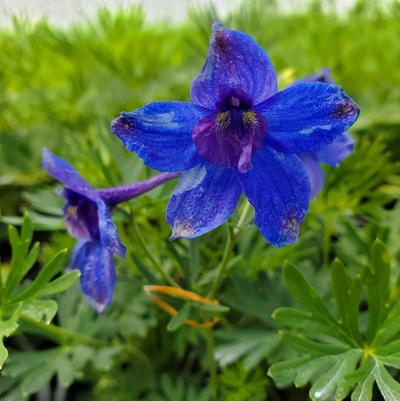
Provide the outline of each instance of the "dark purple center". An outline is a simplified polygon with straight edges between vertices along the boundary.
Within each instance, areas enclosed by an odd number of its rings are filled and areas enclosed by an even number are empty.
[[[64,189],[62,194],[67,201],[64,210],[64,220],[71,235],[79,239],[84,239],[91,240],[98,239],[99,235],[98,210],[96,203],[84,196],[68,189]]]
[[[242,173],[246,173],[251,167],[251,159],[252,153],[262,145],[266,129],[266,120],[262,115],[254,111],[252,99],[244,92],[238,89],[222,88],[220,91],[219,101],[216,105],[216,113],[202,118],[194,129],[193,134],[193,140],[199,153],[203,157],[209,162],[221,167],[236,168]]]

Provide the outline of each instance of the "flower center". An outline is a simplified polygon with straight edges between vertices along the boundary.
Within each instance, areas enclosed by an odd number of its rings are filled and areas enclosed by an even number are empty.
[[[193,139],[201,156],[211,163],[221,167],[236,168],[242,173],[246,173],[251,167],[251,157],[253,152],[261,146],[265,134],[266,126],[265,118],[260,114],[254,111],[251,98],[244,91],[222,88],[220,92],[220,100],[216,105],[216,113],[209,116],[203,117],[193,131]]]
[[[96,204],[89,199],[69,189],[64,189],[63,194],[67,201],[64,210],[64,220],[70,234],[79,239],[85,239],[90,240],[97,239],[99,235],[98,216],[98,212]]]

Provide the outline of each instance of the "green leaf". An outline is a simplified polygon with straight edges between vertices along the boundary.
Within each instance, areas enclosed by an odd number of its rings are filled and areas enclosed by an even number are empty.
[[[320,342],[308,339],[304,336],[290,332],[281,332],[281,336],[282,340],[290,344],[294,348],[299,351],[315,356],[329,355],[333,355],[342,353],[348,350],[348,347],[341,345],[336,345],[325,343]]]
[[[191,304],[189,303],[185,303],[180,309],[176,315],[171,319],[167,326],[167,330],[170,331],[175,331],[181,327],[188,318],[190,314],[191,308]]]
[[[388,311],[386,305],[388,300],[389,292],[390,262],[390,257],[384,244],[378,239],[376,239],[371,248],[371,253],[370,272],[366,272],[368,304],[369,308],[368,313],[368,323],[366,336],[368,341],[372,341],[380,325],[384,320]]]
[[[22,382],[22,390],[24,395],[28,395],[36,393],[48,384],[55,373],[56,367],[55,363],[42,363],[39,368],[34,369],[26,374]]]
[[[225,342],[222,344],[217,346],[215,352],[215,358],[221,366],[227,366],[243,358],[244,369],[248,370],[253,369],[262,359],[266,358],[277,348],[280,343],[280,338],[278,334],[270,329],[266,330],[246,329],[228,329],[218,333],[218,338]]]
[[[364,379],[357,384],[353,392],[351,397],[351,401],[371,401],[373,393],[372,394],[373,388],[373,386],[375,382],[375,377],[372,375],[367,374],[364,378]]]
[[[43,320],[47,323],[50,323],[52,319],[53,319],[57,312],[58,306],[56,302],[52,300],[42,300],[34,299],[23,303],[22,312],[24,315],[28,316],[34,320],[38,321]]]
[[[299,330],[308,334],[315,335],[325,334],[331,337],[335,336],[345,341],[347,338],[341,331],[332,329],[331,327],[323,323],[310,312],[308,312],[294,308],[288,307],[285,307],[276,309],[272,316],[276,323],[281,326]]]
[[[396,401],[400,400],[400,383],[393,379],[393,378],[389,373],[382,363],[376,361],[376,365],[374,371],[376,379],[376,382],[381,393],[385,401]]]
[[[9,239],[12,250],[12,257],[10,270],[4,290],[3,298],[6,302],[9,296],[18,284],[32,267],[37,258],[39,250],[39,245],[35,244],[29,253],[29,248],[31,244],[33,233],[31,220],[27,214],[25,214],[23,224],[21,231],[21,236],[19,236],[15,227],[10,226],[8,231],[9,233]]]
[[[226,313],[230,311],[230,308],[227,306],[219,304],[206,304],[194,303],[191,305],[193,309],[197,309],[203,311],[214,313]]]
[[[67,249],[64,249],[55,255],[41,270],[35,279],[21,294],[16,297],[13,301],[16,302],[30,298],[34,296],[58,273],[65,268],[67,260]]]
[[[347,275],[344,266],[340,260],[336,258],[332,264],[331,269],[331,274],[332,286],[336,302],[340,323],[344,325],[358,343],[363,343],[359,332],[358,317],[358,312],[361,289],[361,280],[358,275],[352,282]]]
[[[47,284],[37,292],[36,296],[46,296],[56,294],[62,292],[66,290],[74,284],[80,275],[80,270],[73,270],[66,273],[54,280]]]
[[[333,328],[337,327],[338,324],[334,317],[319,296],[315,288],[310,285],[302,273],[293,265],[288,262],[285,262],[284,269],[284,276],[289,291],[295,302],[302,306],[306,311],[310,312],[323,323],[328,324]]]
[[[313,385],[310,390],[310,398],[313,400],[324,401],[330,399],[335,393],[335,399],[341,400],[345,398],[351,390],[351,386],[346,381],[346,376],[350,373],[354,371],[362,354],[362,350],[353,349],[336,356],[336,361],[333,367],[319,378]]]
[[[18,323],[19,316],[21,312],[21,305],[19,305],[15,311],[10,319],[6,320],[0,320],[0,369],[2,368],[4,363],[8,356],[8,351],[4,345],[3,341],[5,337],[9,337],[18,327]]]
[[[281,387],[285,387],[295,380],[295,378],[299,371],[310,362],[319,359],[309,355],[302,355],[302,356],[295,358],[272,364],[268,371],[268,375],[276,381],[277,385]],[[324,357],[329,359],[331,357]]]

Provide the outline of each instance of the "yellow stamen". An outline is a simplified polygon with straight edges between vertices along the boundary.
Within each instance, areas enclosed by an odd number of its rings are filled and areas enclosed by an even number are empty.
[[[254,112],[252,111],[248,111],[243,113],[243,122],[244,126],[253,126],[253,127],[258,125],[258,121]]]
[[[73,217],[77,217],[78,211],[78,210],[77,206],[70,206],[69,208],[68,206],[67,212],[69,216]]]
[[[230,123],[230,116],[229,112],[221,112],[217,114],[216,123],[216,128],[219,130],[223,130],[229,127]]]

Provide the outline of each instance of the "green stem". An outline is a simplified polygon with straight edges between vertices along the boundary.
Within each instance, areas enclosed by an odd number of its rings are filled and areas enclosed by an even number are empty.
[[[38,321],[33,319],[28,316],[24,315],[20,315],[19,319],[25,323],[29,327],[33,328],[34,331],[44,335],[48,338],[53,340],[58,343],[64,343],[72,340],[89,345],[98,346],[102,344],[102,342],[93,337],[57,326],[52,324],[48,324],[42,321]]]
[[[251,206],[250,202],[246,199],[243,209],[237,224],[233,231],[233,235],[235,239],[236,240],[241,230],[244,226],[247,218],[251,210]]]
[[[172,286],[177,287],[179,287],[178,283],[166,272],[161,264],[159,264],[147,247],[147,246],[138,226],[134,219],[133,220],[133,228],[135,232],[137,238],[142,249],[153,265],[160,274],[164,280],[165,281]]]
[[[214,298],[218,291],[223,281],[228,263],[234,246],[232,230],[228,227],[227,239],[221,262],[220,263],[217,269],[217,275],[212,287],[208,295],[209,298]]]
[[[217,275],[210,292],[208,295],[211,298],[215,297],[224,279],[229,260],[240,233],[241,230],[245,224],[246,221],[251,210],[251,205],[247,200],[244,206],[237,224],[232,231],[228,226],[227,240],[221,261],[218,267],[218,271]]]
[[[205,336],[207,348],[207,353],[210,372],[209,385],[211,389],[211,401],[218,401],[218,386],[217,367],[215,362],[214,353],[214,332],[211,330],[205,330]]]
[[[325,221],[323,236],[323,263],[326,267],[329,263],[330,243],[331,239],[333,223],[333,216],[330,214],[328,214]]]

